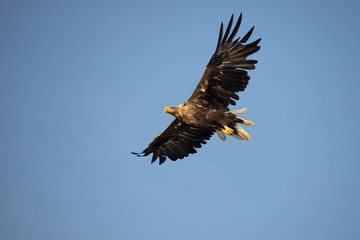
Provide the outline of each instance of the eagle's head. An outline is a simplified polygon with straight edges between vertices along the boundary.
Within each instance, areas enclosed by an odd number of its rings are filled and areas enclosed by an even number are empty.
[[[176,117],[177,117],[179,109],[179,106],[170,105],[166,107],[165,106],[164,113],[168,113]]]

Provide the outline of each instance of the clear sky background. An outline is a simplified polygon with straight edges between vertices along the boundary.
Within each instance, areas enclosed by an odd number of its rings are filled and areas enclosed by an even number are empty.
[[[239,239],[315,240],[322,239],[360,239],[360,146],[359,142],[360,76],[359,64],[360,46],[360,1],[1,1],[0,8],[0,240],[124,239],[128,240]],[[262,36],[261,50],[251,57],[258,60],[257,69],[250,72],[251,81],[235,108],[247,107],[248,111],[243,116],[255,122],[255,126],[245,128],[254,138],[247,142],[229,138],[223,143],[216,135],[196,154],[177,162],[167,161],[164,165],[150,164],[151,158],[138,158],[129,152],[142,150],[174,117],[163,113],[164,106],[180,104],[190,96],[216,46],[220,23],[228,21],[233,12],[236,18],[243,11],[243,21],[239,36],[255,25],[252,41]]]

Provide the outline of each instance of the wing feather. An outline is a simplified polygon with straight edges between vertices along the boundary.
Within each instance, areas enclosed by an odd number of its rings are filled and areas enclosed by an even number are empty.
[[[231,42],[232,40],[235,36],[240,26],[242,18],[242,14],[241,13],[236,24],[234,28],[232,33],[227,41],[227,42]]]
[[[241,39],[240,43],[246,43],[247,41],[251,35],[254,29],[254,27],[252,27],[245,36]]]
[[[222,41],[221,44],[224,44],[230,32],[233,20],[233,13],[228,24],[228,26],[226,30]]]
[[[184,123],[176,119],[166,128],[166,129],[157,136],[155,138],[149,145],[149,146],[140,153],[132,153],[138,156],[147,156],[152,153],[153,154],[152,158],[151,163],[155,162],[158,157],[159,159],[159,164],[164,163],[167,157],[174,161],[181,159],[189,155],[197,152],[195,148],[201,148],[202,144],[206,144],[206,140],[209,140],[215,130],[208,129],[204,129],[191,126]]]
[[[233,19],[233,15],[231,18],[223,36],[223,24],[221,24],[218,42],[215,52],[207,65],[203,74],[188,102],[195,102],[205,104],[210,104],[219,109],[226,109],[229,104],[234,105],[237,103],[233,100],[239,100],[237,92],[244,91],[250,79],[246,70],[255,69],[256,60],[247,59],[247,57],[258,51],[260,48],[259,43],[261,38],[253,42],[246,44],[254,30],[254,26],[247,32],[243,38],[239,38],[233,41],[233,39],[236,35],[241,23],[242,17],[241,13],[236,24],[228,39],[227,38],[231,30]]]
[[[221,23],[219,35],[217,46],[216,51],[220,45],[222,39],[223,33],[223,23]]]

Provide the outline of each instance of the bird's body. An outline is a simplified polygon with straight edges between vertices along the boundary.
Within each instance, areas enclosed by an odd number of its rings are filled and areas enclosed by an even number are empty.
[[[198,127],[210,129],[216,129],[221,130],[222,126],[228,125],[235,121],[236,121],[236,116],[230,112],[225,112],[221,110],[215,108],[211,106],[206,106],[198,104],[199,105],[190,104],[192,103],[187,101],[182,104],[178,106],[177,113],[173,115],[179,120],[187,124]]]
[[[233,15],[231,18],[227,28],[223,37],[223,24],[221,24],[220,32],[217,47],[191,97],[183,103],[177,106],[171,105],[165,108],[164,112],[172,115],[176,118],[167,128],[156,137],[142,153],[133,153],[139,156],[146,156],[153,153],[152,164],[158,157],[161,165],[167,157],[173,160],[181,159],[191,154],[196,152],[195,148],[200,148],[212,135],[216,131],[221,139],[225,141],[225,134],[234,136],[239,139],[249,140],[251,137],[238,123],[250,126],[254,125],[252,121],[236,116],[246,111],[246,108],[230,111],[228,105],[235,105],[239,97],[235,92],[244,91],[250,78],[244,69],[254,69],[257,61],[245,59],[250,55],[256,52],[261,48],[258,45],[261,39],[259,39],[249,44],[245,44],[252,33],[253,28],[242,38],[233,40],[239,28],[241,21],[241,14],[231,34],[230,31],[233,19]]]

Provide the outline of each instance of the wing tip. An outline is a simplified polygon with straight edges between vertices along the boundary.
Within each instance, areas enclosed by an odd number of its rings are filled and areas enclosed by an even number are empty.
[[[221,44],[223,36],[223,22],[221,22],[219,35],[218,40],[217,46],[215,51],[216,53],[218,49]]]
[[[142,151],[141,153],[131,152],[131,154],[133,154],[137,156],[138,157],[144,157],[144,153]]]

